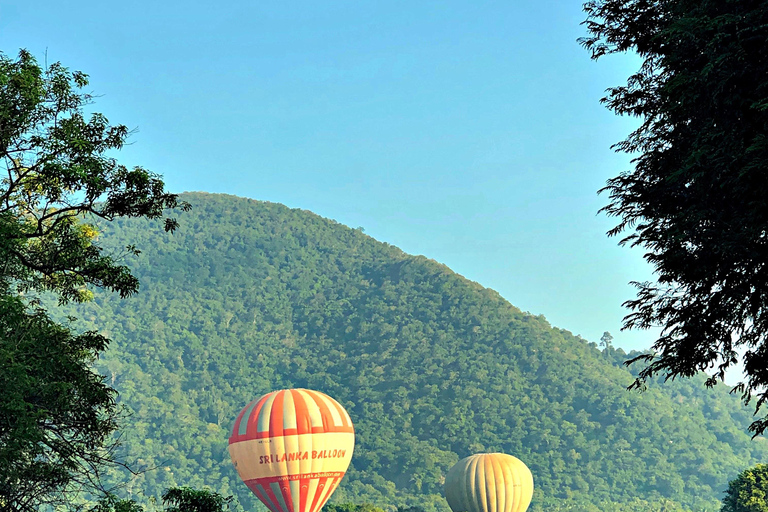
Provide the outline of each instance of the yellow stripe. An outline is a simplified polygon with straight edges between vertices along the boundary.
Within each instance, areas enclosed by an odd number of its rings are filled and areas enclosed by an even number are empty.
[[[296,429],[297,427],[296,409],[293,398],[293,394],[288,390],[283,391],[284,395],[283,410],[283,429]]]
[[[514,467],[509,467],[512,474],[511,484],[513,489],[519,489],[521,485],[521,480],[519,472],[519,469],[516,464]],[[523,502],[523,497],[520,492],[514,492],[513,494],[514,500],[513,505],[511,508],[511,512],[516,512],[521,509],[521,505]]]
[[[318,489],[319,479],[310,479],[309,484],[307,495],[307,499],[306,504],[308,510],[311,506],[314,500],[315,495]]]
[[[493,454],[477,454],[461,460],[447,472],[445,482],[445,495],[451,509],[456,512],[524,512],[530,503],[534,490],[532,474],[522,461],[509,455],[497,453]]]
[[[300,487],[302,482],[298,481],[299,480],[295,480],[289,482],[290,491],[292,499],[293,511],[291,512],[304,512],[299,510],[300,504]]]
[[[322,416],[319,408],[312,394],[308,393],[306,390],[300,389],[297,390],[304,400],[307,406],[307,408],[310,418],[310,422],[312,427],[322,427]]]
[[[339,427],[343,427],[343,423],[339,409],[342,407],[332,399],[326,395],[319,392],[315,395],[325,402],[331,413],[334,422],[334,426]]]

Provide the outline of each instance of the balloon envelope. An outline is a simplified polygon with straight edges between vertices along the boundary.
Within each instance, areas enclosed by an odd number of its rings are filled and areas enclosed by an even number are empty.
[[[531,472],[523,462],[513,456],[499,453],[477,454],[461,460],[449,470],[446,476],[444,488],[446,499],[453,512],[524,512],[529,506],[533,492],[533,478]]]
[[[229,452],[238,473],[245,483],[272,512],[317,512],[328,499],[340,482],[351,460],[354,444],[354,430],[350,417],[342,406],[325,394],[307,389],[290,389],[269,393],[247,405],[237,417],[229,441]]]

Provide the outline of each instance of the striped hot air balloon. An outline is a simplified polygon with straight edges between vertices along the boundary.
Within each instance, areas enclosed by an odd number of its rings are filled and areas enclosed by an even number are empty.
[[[475,454],[461,460],[449,470],[446,476],[444,487],[446,499],[453,512],[525,512],[531,502],[533,491],[533,478],[529,469],[522,461],[510,455],[499,453]]]
[[[249,403],[237,417],[229,441],[230,456],[242,480],[272,512],[318,512],[339,484],[351,460],[354,446],[354,430],[350,417],[340,404],[323,393],[306,389],[289,389],[269,393]]]

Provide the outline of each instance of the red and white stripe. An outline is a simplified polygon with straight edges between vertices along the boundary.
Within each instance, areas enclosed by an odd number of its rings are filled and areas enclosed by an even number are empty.
[[[289,389],[270,393],[248,404],[238,415],[229,438],[230,452],[240,475],[248,486],[272,512],[318,512],[339,484],[351,459],[354,443],[354,427],[346,410],[332,398],[320,392],[304,389]],[[259,457],[288,453],[313,453],[309,460],[261,463]],[[334,458],[314,457],[314,453],[335,452],[344,449],[345,456]]]
[[[269,393],[251,403],[242,410],[236,420],[229,440],[230,444],[244,440],[312,433],[339,432],[354,432],[352,422],[346,410],[332,398],[320,392],[306,389],[288,389]]]

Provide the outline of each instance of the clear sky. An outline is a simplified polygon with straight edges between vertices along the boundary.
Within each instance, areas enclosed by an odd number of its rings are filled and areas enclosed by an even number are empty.
[[[220,3],[170,0],[100,1],[0,0],[0,51],[13,55],[23,46],[43,61],[58,62],[91,75],[90,91],[100,95],[94,108],[112,121],[138,129],[119,157],[126,165],[139,165],[164,175],[171,190],[221,192],[303,208],[348,225],[409,252],[437,260],[470,279],[496,290],[520,309],[545,316],[552,324],[596,342],[606,329],[623,348],[646,348],[653,334],[619,331],[625,311],[620,304],[635,295],[628,282],[652,277],[640,251],[620,248],[604,234],[616,222],[596,212],[608,199],[595,193],[607,180],[629,166],[629,157],[611,152],[610,145],[624,138],[637,121],[615,116],[598,103],[606,88],[621,84],[640,62],[634,56],[617,56],[594,63],[575,40],[585,34],[580,0],[456,1],[233,1]]]

